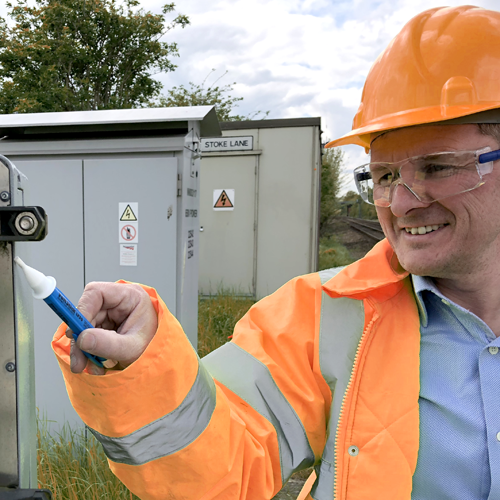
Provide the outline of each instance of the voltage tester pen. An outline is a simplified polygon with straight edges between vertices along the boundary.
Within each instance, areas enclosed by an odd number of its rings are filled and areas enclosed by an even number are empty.
[[[21,267],[32,290],[33,296],[37,299],[43,299],[49,306],[67,325],[73,331],[73,337],[75,341],[83,330],[94,328],[92,324],[82,315],[74,305],[56,286],[56,281],[52,276],[47,276],[24,263],[19,257],[15,257],[14,261]],[[116,364],[116,362],[82,351],[84,355],[99,367],[110,368]]]

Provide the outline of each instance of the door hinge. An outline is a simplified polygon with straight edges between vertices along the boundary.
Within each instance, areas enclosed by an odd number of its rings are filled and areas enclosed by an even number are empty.
[[[178,174],[177,177],[177,197],[181,197],[182,195],[182,174]]]

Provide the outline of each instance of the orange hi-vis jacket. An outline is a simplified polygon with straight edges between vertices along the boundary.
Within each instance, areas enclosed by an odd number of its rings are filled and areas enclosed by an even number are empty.
[[[312,477],[300,498],[347,500],[410,500],[419,442],[419,360],[420,338],[418,311],[408,274],[401,270],[386,239],[361,260],[339,271],[326,271],[298,277],[252,307],[236,326],[233,339],[200,361],[182,329],[153,289],[146,288],[158,313],[158,331],[143,355],[124,371],[108,371],[104,376],[71,373],[69,365],[69,339],[64,336],[65,326],[58,328],[53,343],[73,406],[104,447],[111,469],[140,499],[271,499],[295,471],[315,465],[316,478]]]

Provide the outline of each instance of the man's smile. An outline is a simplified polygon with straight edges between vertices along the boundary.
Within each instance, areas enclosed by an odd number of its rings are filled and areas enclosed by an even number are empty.
[[[403,229],[408,233],[412,234],[413,235],[423,235],[437,230],[443,227],[448,224],[436,224],[434,225],[416,226],[410,227],[408,226],[401,229]]]

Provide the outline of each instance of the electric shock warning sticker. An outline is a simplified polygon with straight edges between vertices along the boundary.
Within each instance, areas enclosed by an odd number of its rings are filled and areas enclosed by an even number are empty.
[[[127,205],[120,218],[120,221],[129,222],[133,222],[138,220],[131,206],[131,204],[127,204]],[[138,203],[134,203],[132,204],[135,205],[136,212]],[[118,204],[121,205],[125,205],[122,203]],[[121,212],[121,206],[119,211]]]
[[[235,190],[233,189],[214,189],[213,194],[213,209],[216,211],[230,211],[234,210]]]

